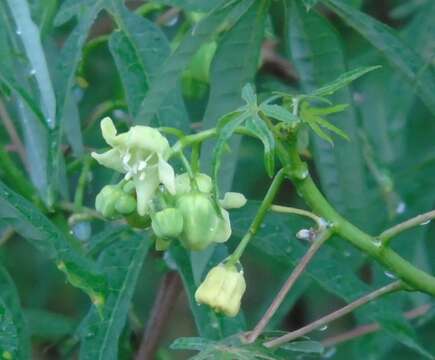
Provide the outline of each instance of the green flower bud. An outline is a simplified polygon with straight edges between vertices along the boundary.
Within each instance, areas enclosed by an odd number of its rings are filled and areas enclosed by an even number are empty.
[[[177,175],[175,179],[175,187],[177,195],[181,195],[192,191],[191,181],[189,176],[186,172],[180,175]],[[199,192],[210,193],[212,189],[212,179],[207,175],[202,173],[198,173],[195,177],[196,182],[198,186]]]
[[[195,299],[198,303],[207,305],[214,309],[216,312],[220,312],[230,317],[233,317],[237,315],[240,309],[242,297],[246,289],[246,283],[242,272],[237,270],[236,266],[229,266],[221,264],[210,270],[205,279],[195,293]]]
[[[183,231],[180,237],[181,244],[191,250],[201,250],[207,247],[214,239],[220,220],[209,196],[203,193],[197,192],[192,192],[180,196],[177,201],[177,207],[180,211],[183,217]]]
[[[96,197],[95,206],[96,210],[100,212],[104,216],[108,218],[113,218],[117,217],[121,215],[127,215],[133,212],[136,208],[136,201],[134,197],[128,194],[124,193],[120,187],[116,185],[106,185],[100,192]]]
[[[158,212],[152,216],[152,221],[151,225],[154,232],[157,237],[163,239],[169,239],[178,237],[181,233],[183,229],[183,218],[182,214],[178,209],[174,208],[168,208]]]

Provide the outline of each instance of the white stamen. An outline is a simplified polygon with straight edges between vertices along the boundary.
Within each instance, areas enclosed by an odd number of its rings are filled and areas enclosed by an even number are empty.
[[[144,161],[140,161],[138,166],[138,170],[140,171],[144,170],[147,166],[147,162],[146,160]]]

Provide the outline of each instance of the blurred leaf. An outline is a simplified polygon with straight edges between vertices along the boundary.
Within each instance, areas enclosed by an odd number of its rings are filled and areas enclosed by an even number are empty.
[[[399,38],[394,33],[390,28],[371,17],[338,0],[322,0],[325,4],[346,22],[351,27],[358,32],[384,55],[392,65],[396,67],[415,88],[417,93],[434,115],[435,113],[435,98],[433,95],[435,92],[435,70],[424,62],[423,59],[410,48]]]
[[[208,339],[221,339],[225,337],[244,330],[244,325],[240,314],[234,318],[230,318],[216,313],[211,309],[204,305],[199,305],[194,298],[194,293],[199,285],[195,281],[193,270],[189,255],[185,249],[180,246],[172,246],[169,251],[171,258],[174,262],[177,269],[181,276],[193,315],[200,335]]]
[[[28,70],[31,76],[34,76],[39,92],[39,96],[42,110],[45,116],[45,120],[48,126],[52,128],[55,126],[56,116],[56,100],[43,48],[41,42],[39,30],[31,18],[30,10],[26,0],[8,0],[9,7],[16,26],[16,33],[22,42],[30,68]]]
[[[243,102],[240,95],[244,86],[254,80],[258,65],[262,40],[264,36],[265,21],[269,5],[268,1],[261,0],[251,6],[234,27],[224,34],[220,40],[210,68],[210,94],[204,116],[203,127],[206,129],[214,127],[223,115],[239,107]],[[233,152],[231,157],[226,155],[219,179],[219,183],[223,191],[230,191],[238,158],[237,154],[241,139],[236,137],[229,142]],[[216,143],[213,140],[204,144],[201,159],[205,172],[213,173],[212,159]]]
[[[360,225],[368,226],[367,207],[371,197],[367,197],[366,172],[358,137],[357,132],[357,117],[354,109],[351,105],[345,113],[338,113],[331,117],[335,125],[347,134],[352,142],[337,139],[334,147],[316,136],[312,137],[312,143],[316,168],[319,172],[322,188],[333,205],[353,221]],[[320,86],[335,80],[346,71],[341,43],[337,35],[324,18],[313,10],[306,12],[302,5],[295,1],[291,1],[289,6],[288,33],[289,40],[288,45],[291,50],[293,60],[300,76],[300,80],[304,91],[310,93]],[[351,94],[347,88],[342,88],[330,98],[335,103],[352,104]],[[332,89],[342,85],[347,82],[340,80],[333,83]],[[324,135],[320,128],[318,136]],[[352,79],[352,73],[348,78]],[[319,130],[315,125],[315,130]],[[359,69],[356,74],[360,73]]]
[[[80,359],[102,359],[107,360],[118,359],[118,353],[119,339],[124,328],[137,282],[139,274],[151,243],[148,237],[143,233],[139,234],[132,231],[127,231],[101,253],[98,260],[101,269],[107,274],[109,287],[108,296],[100,315],[96,309],[92,308],[81,325],[79,330],[81,337]]]
[[[73,96],[70,96],[67,100],[64,118],[64,132],[67,139],[73,151],[74,157],[81,157],[84,153],[84,148],[81,129],[80,116],[77,105]]]
[[[121,30],[112,34],[109,39],[110,50],[114,58],[123,83],[130,112],[133,118],[137,116],[141,103],[146,95],[155,73],[156,73],[170,53],[169,43],[163,32],[153,23],[144,18],[129,11],[120,4],[113,6],[112,12]],[[176,127],[185,131],[189,131],[189,121],[178,83],[174,88],[166,93],[161,107],[156,112],[157,126],[169,126]]]
[[[321,343],[316,341],[308,340],[300,340],[298,341],[293,341],[287,344],[281,345],[280,348],[286,350],[288,350],[294,352],[312,353],[317,354],[322,354],[325,350]]]
[[[226,27],[231,28],[252,4],[253,0],[243,0],[239,2],[220,9],[206,17],[196,25],[192,29],[177,48],[166,60],[155,74],[155,79],[152,83],[146,97],[141,103],[139,112],[136,118],[138,123],[151,123],[154,117],[160,109],[167,95],[177,84],[182,72],[187,66],[192,58],[202,45],[216,35]]]
[[[28,241],[46,256],[55,261],[59,269],[64,272],[68,280],[72,285],[81,289],[87,293],[93,301],[104,301],[105,293],[105,279],[97,270],[95,264],[75,249],[68,239],[63,235],[59,229],[36,208],[29,202],[11,190],[0,182],[0,218],[6,221],[24,238]]]
[[[187,11],[200,12],[207,12],[212,10],[216,8],[221,4],[225,4],[226,0],[211,0],[207,1],[199,0],[157,0],[157,2],[171,6],[181,8]]]
[[[63,315],[40,309],[25,309],[24,314],[29,327],[29,330],[32,336],[40,339],[53,341],[54,340],[58,340],[65,336],[72,335],[76,326],[76,322],[72,319]]]
[[[31,356],[31,345],[26,323],[20,306],[20,302],[18,294],[12,279],[4,268],[0,265],[0,352],[0,356],[4,359],[28,360]]]

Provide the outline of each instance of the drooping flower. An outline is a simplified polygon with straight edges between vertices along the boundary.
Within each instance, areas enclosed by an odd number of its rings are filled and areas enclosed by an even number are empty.
[[[175,194],[175,177],[174,170],[167,161],[170,150],[170,146],[166,138],[157,130],[153,128],[145,126],[133,126],[126,132],[118,135],[115,126],[110,118],[106,117],[101,122],[101,129],[104,140],[113,148],[102,154],[94,153],[90,154],[102,165],[125,174],[125,179],[133,181],[136,190],[137,204],[137,213],[142,216],[147,214],[149,203],[161,182],[171,194]]]
[[[242,297],[246,289],[246,283],[244,277],[243,272],[238,270],[236,266],[230,265],[220,264],[210,270],[205,279],[198,288],[195,293],[195,300],[199,303],[208,305],[216,311],[223,313],[230,317],[236,316],[240,309]]]

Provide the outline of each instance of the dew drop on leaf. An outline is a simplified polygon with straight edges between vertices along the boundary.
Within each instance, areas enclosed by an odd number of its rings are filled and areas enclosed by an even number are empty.
[[[327,327],[329,326],[325,325],[321,327],[320,326],[319,331],[323,331],[322,332],[327,330],[329,328]]]
[[[396,279],[395,275],[387,271],[384,272],[385,276],[386,276],[391,279]]]
[[[400,202],[399,202],[395,210],[396,212],[396,214],[403,214],[406,210],[406,204],[402,201]]]
[[[424,226],[430,224],[431,220],[430,218],[429,220],[425,221],[419,224],[422,226]]]

